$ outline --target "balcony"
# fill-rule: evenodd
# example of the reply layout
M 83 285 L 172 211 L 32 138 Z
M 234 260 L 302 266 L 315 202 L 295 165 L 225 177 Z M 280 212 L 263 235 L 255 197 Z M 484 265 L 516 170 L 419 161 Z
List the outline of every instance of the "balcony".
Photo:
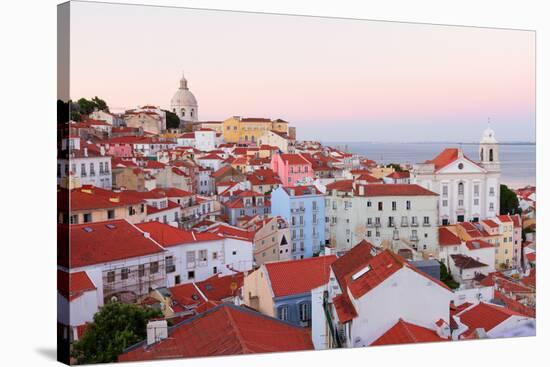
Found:
M 168 265 L 166 268 L 166 273 L 171 273 L 175 272 L 176 268 L 176 266 L 174 265 Z
M 418 222 L 412 222 L 411 225 L 411 227 L 418 227 L 419 226 Z
M 374 226 L 377 228 L 381 227 L 381 223 L 379 222 L 375 222 Z
M 415 242 L 419 241 L 419 239 L 417 235 L 411 235 L 410 237 L 410 241 L 414 241 Z

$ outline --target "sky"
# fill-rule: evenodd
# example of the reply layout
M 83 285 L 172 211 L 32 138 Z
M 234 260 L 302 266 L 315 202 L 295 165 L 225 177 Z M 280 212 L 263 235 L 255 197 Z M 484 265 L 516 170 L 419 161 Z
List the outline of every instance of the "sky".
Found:
M 282 118 L 296 126 L 299 140 L 400 142 L 437 141 L 478 141 L 490 118 L 490 125 L 500 142 L 535 141 L 535 32 L 528 31 L 279 15 L 197 10 L 178 8 L 71 2 L 71 98 L 100 96 L 116 111 L 150 103 L 168 109 L 183 72 L 198 102 L 200 121 L 223 120 L 232 116 Z

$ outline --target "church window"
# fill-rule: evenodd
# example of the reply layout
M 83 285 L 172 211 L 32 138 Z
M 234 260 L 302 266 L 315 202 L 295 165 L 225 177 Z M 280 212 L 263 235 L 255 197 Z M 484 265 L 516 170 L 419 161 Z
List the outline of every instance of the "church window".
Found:
M 459 163 L 458 166 L 458 167 L 461 171 L 464 167 L 463 163 Z
M 489 152 L 489 161 L 491 161 L 492 163 L 493 159 L 493 149 L 490 149 Z
M 184 107 L 183 109 L 182 107 L 181 112 L 182 117 L 185 117 L 185 112 L 186 112 Z
M 475 184 L 474 187 L 474 196 L 479 196 L 479 184 Z
M 458 185 L 458 195 L 464 195 L 464 184 L 463 182 L 459 182 Z
M 448 186 L 446 185 L 445 184 L 442 188 L 442 195 L 444 196 L 448 196 Z
M 193 117 L 194 113 L 194 109 L 191 109 L 190 114 L 191 117 Z

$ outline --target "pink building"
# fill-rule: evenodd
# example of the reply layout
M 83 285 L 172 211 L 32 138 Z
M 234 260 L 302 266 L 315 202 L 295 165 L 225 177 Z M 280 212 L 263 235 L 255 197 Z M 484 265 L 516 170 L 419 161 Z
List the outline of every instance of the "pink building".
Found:
M 112 138 L 114 139 L 103 140 L 98 142 L 97 145 L 104 148 L 106 155 L 108 155 L 119 158 L 124 158 L 133 157 L 133 148 L 131 143 L 126 141 L 126 138 Z
M 275 154 L 272 158 L 271 163 L 271 167 L 274 173 L 278 175 L 282 182 L 283 186 L 295 186 L 308 180 L 314 180 L 314 174 L 311 163 L 300 154 Z

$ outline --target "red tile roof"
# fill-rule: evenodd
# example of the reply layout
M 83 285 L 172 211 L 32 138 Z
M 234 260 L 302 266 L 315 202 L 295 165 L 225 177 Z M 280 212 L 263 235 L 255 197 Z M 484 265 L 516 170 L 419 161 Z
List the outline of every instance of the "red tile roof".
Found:
M 449 287 L 440 281 L 424 273 L 408 263 L 407 260 L 389 250 L 384 250 L 371 258 L 363 262 L 363 266 L 359 267 L 359 264 L 355 264 L 357 271 L 349 272 L 345 275 L 343 283 L 347 286 L 352 296 L 356 299 L 360 298 L 383 282 L 399 270 L 405 267 L 431 281 L 450 291 Z M 357 278 L 354 280 L 354 275 Z
M 248 241 L 253 241 L 255 233 L 254 232 L 235 227 L 222 223 L 219 224 L 208 229 L 208 232 L 217 234 L 223 237 L 231 237 L 240 239 Z
M 221 276 L 218 274 L 211 277 L 201 282 L 196 283 L 196 285 L 207 298 L 208 300 L 221 301 L 230 297 L 237 295 L 244 282 L 244 273 L 240 272 L 232 275 Z
M 119 356 L 119 361 L 160 360 L 158 359 L 193 357 L 230 355 L 307 350 L 312 350 L 313 346 L 310 333 L 307 329 L 295 326 L 277 319 L 271 318 L 246 308 L 225 303 L 170 328 L 168 338 L 149 346 L 144 342 L 130 348 Z
M 447 228 L 443 227 L 439 227 L 439 245 L 442 246 L 457 246 L 461 244 L 461 242 L 460 238 Z
M 293 195 L 295 196 L 314 195 L 321 195 L 321 193 L 315 186 L 311 185 L 312 186 L 286 186 L 282 188 L 285 190 L 289 195 L 292 189 L 294 193 Z
M 281 297 L 296 294 L 305 293 L 328 282 L 330 271 L 330 266 L 336 259 L 335 255 L 314 257 L 307 259 L 294 260 L 268 263 L 264 264 L 268 274 L 273 292 L 275 297 Z
M 159 208 L 149 205 L 147 205 L 147 214 L 155 214 L 166 211 L 172 211 L 170 210 L 181 208 L 178 204 L 168 200 L 167 205 L 167 206 L 163 208 Z
M 370 184 L 364 186 L 365 194 L 363 195 L 369 197 L 384 196 L 439 196 L 436 193 L 426 189 L 421 186 L 414 184 Z
M 70 226 L 70 248 L 62 241 L 66 241 L 66 235 L 67 225 L 58 225 L 60 245 L 70 249 L 70 268 L 74 268 L 108 262 L 162 253 L 164 249 L 152 240 L 148 238 L 135 226 L 124 220 L 114 220 L 105 222 L 89 223 Z M 69 268 L 69 263 L 65 253 L 58 253 L 58 264 Z
M 404 171 L 400 172 L 394 171 L 386 176 L 386 177 L 394 179 L 399 179 L 410 178 L 410 174 L 409 171 Z
M 440 154 L 433 159 L 428 161 L 425 162 L 434 164 L 435 170 L 437 171 L 453 162 L 458 159 L 458 149 L 456 148 L 448 148 L 443 150 Z
M 364 267 L 367 262 L 371 260 L 376 253 L 374 251 L 374 246 L 366 240 L 363 240 L 350 250 L 336 260 L 331 266 L 332 270 L 342 289 L 346 289 L 346 285 L 345 280 L 348 275 L 355 273 L 359 270 Z
M 461 323 L 465 324 L 470 329 L 463 334 L 468 334 L 479 328 L 483 329 L 487 332 L 491 330 L 513 316 L 521 316 L 525 317 L 525 315 L 501 306 L 480 302 L 480 303 L 457 314 Z
M 381 336 L 369 345 L 382 345 L 401 344 L 445 341 L 448 340 L 440 337 L 434 330 L 417 325 L 407 322 L 400 318 L 397 323 L 389 329 Z
M 333 304 L 335 308 L 338 317 L 338 321 L 342 324 L 350 321 L 354 318 L 357 317 L 357 313 L 346 292 L 338 295 L 333 298 Z
M 70 301 L 71 301 L 81 296 L 84 292 L 98 289 L 96 287 L 85 271 L 81 271 L 73 273 L 68 273 L 59 269 L 57 272 L 57 288 L 60 294 L 62 295 Z
M 469 250 L 474 250 L 490 248 L 494 248 L 494 245 L 482 240 L 468 240 L 467 242 L 466 240 L 466 245 Z
M 461 269 L 469 269 L 483 267 L 489 266 L 471 257 L 459 254 L 452 254 L 450 256 L 457 267 Z
M 156 221 L 150 221 L 152 222 L 140 223 L 135 226 L 139 227 L 142 231 L 149 233 L 152 238 L 160 244 L 165 247 L 175 246 L 183 244 L 194 243 L 199 242 L 221 240 L 220 236 L 210 233 L 202 233 L 184 230 Z
M 481 222 L 491 228 L 499 228 L 499 225 L 492 220 L 488 219 L 484 220 Z
M 283 161 L 288 164 L 293 165 L 305 165 L 303 164 L 311 165 L 311 163 L 300 154 L 281 154 L 280 156 Z
M 58 205 L 61 207 L 69 207 L 73 211 L 97 209 L 104 209 L 120 207 L 131 205 L 135 205 L 143 203 L 143 199 L 127 196 L 122 193 L 115 192 L 88 185 L 85 185 L 78 189 L 74 189 L 70 191 L 70 203 L 65 203 L 68 197 L 67 190 L 63 189 L 58 191 Z

